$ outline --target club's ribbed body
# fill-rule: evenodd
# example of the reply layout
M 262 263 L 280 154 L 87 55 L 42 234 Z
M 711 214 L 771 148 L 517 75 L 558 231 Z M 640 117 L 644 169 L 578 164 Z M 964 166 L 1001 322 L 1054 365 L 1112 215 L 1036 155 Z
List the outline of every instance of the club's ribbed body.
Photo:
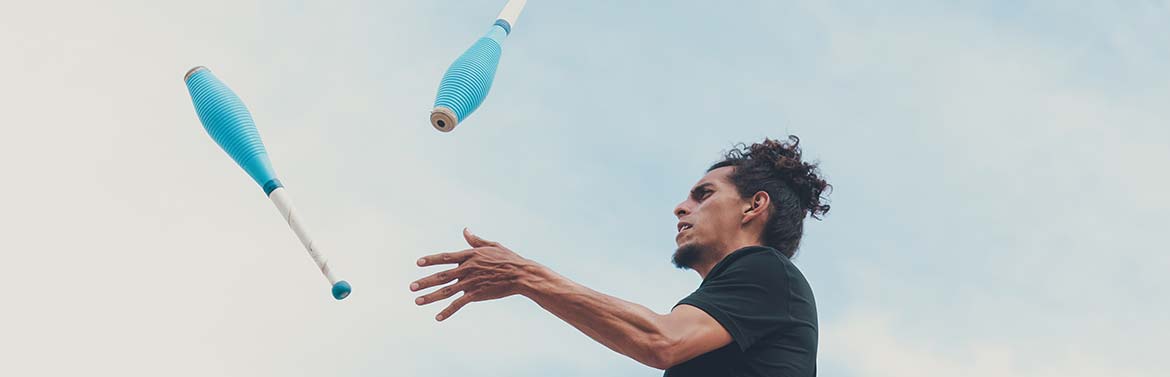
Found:
M 233 160 L 249 174 L 256 183 L 269 193 L 280 185 L 252 117 L 242 100 L 229 88 L 219 80 L 206 68 L 196 67 L 187 76 L 186 83 L 200 121 L 209 135 Z
M 502 42 L 507 36 L 506 30 L 499 25 L 493 25 L 489 32 L 478 40 L 451 64 L 441 80 L 434 107 L 438 109 L 448 109 L 455 115 L 455 124 L 444 125 L 440 130 L 448 130 L 464 120 L 482 104 L 491 88 L 502 51 Z

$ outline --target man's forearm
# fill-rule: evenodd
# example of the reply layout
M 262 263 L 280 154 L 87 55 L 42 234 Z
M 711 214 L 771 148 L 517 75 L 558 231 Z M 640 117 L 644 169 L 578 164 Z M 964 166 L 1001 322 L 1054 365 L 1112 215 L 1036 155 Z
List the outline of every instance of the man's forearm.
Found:
M 649 366 L 661 369 L 667 368 L 673 362 L 669 352 L 677 341 L 669 335 L 662 316 L 643 306 L 600 293 L 570 280 L 543 266 L 534 265 L 527 268 L 526 278 L 522 280 L 522 294 L 531 299 L 543 308 L 609 348 Z
M 499 243 L 484 240 L 464 229 L 464 237 L 473 249 L 424 256 L 416 262 L 420 267 L 456 263 L 457 267 L 430 275 L 409 284 L 412 292 L 451 283 L 430 293 L 417 297 L 416 304 L 424 305 L 446 299 L 459 292 L 463 293 L 435 316 L 437 320 L 444 321 L 468 303 L 491 300 L 518 294 L 528 297 L 545 309 L 607 347 L 652 367 L 664 369 L 731 343 L 731 337 L 718 322 L 700 309 L 684 305 L 676 307 L 668 314 L 660 315 L 642 306 L 599 293 L 567 279 L 539 264 L 521 257 Z

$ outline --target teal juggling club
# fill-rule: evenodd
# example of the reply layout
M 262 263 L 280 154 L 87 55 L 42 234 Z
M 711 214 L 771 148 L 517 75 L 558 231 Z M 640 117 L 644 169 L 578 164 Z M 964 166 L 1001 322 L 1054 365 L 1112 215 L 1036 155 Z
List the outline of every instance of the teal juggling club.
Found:
M 430 119 L 432 126 L 443 132 L 449 132 L 462 122 L 483 103 L 491 87 L 499 61 L 503 42 L 511 32 L 527 0 L 509 0 L 488 32 L 453 62 L 442 77 Z
M 332 286 L 332 295 L 337 301 L 345 298 L 352 292 L 349 283 L 334 276 L 327 259 L 310 237 L 281 182 L 277 178 L 265 148 L 249 111 L 239 97 L 206 68 L 199 66 L 188 71 L 184 79 L 199 119 L 209 135 L 263 190 L 273 203 L 304 246 L 317 266 Z

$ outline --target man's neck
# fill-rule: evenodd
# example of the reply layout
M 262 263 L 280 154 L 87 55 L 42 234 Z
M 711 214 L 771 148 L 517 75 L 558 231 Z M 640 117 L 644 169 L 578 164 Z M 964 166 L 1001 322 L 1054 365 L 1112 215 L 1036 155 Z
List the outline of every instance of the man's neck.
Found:
M 706 278 L 715 266 L 729 255 L 734 252 L 745 247 L 752 246 L 762 246 L 760 242 L 757 241 L 753 242 L 744 242 L 734 243 L 730 246 L 721 248 L 721 252 L 718 253 L 710 258 L 706 258 L 701 262 L 697 263 L 692 266 L 693 270 L 700 274 L 702 279 L 706 279 Z

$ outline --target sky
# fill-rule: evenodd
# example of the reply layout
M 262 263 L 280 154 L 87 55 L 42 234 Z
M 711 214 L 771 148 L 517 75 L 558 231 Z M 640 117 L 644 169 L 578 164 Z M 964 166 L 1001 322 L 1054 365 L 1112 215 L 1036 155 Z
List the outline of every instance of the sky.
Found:
M 654 376 L 657 372 L 600 346 L 520 296 L 470 305 L 442 324 L 432 320 L 441 306 L 416 307 L 407 284 L 432 272 L 413 265 L 420 255 L 463 249 L 463 226 L 592 288 L 664 312 L 699 285 L 697 274 L 670 266 L 675 220 L 670 212 L 709 165 L 736 143 L 799 135 L 806 157 L 817 160 L 832 185 L 831 210 L 822 222 L 809 220 L 796 263 L 815 289 L 820 321 L 819 372 L 825 376 L 1162 376 L 1170 367 L 1161 350 L 1170 335 L 1170 254 L 1160 245 L 1170 227 L 1170 174 L 1163 166 L 1170 158 L 1170 1 L 929 1 L 557 2 L 531 0 L 506 43 L 492 92 L 483 106 L 453 133 L 437 133 L 427 121 L 439 79 L 449 63 L 489 28 L 503 1 L 0 2 L 0 100 L 6 137 L 0 138 L 0 219 L 6 257 L 0 304 L 0 375 L 346 376 L 391 375 Z M 192 66 L 206 65 L 241 96 L 251 110 L 279 175 L 338 274 L 353 283 L 354 295 L 339 303 L 264 194 L 206 135 L 196 117 L 181 76 Z

